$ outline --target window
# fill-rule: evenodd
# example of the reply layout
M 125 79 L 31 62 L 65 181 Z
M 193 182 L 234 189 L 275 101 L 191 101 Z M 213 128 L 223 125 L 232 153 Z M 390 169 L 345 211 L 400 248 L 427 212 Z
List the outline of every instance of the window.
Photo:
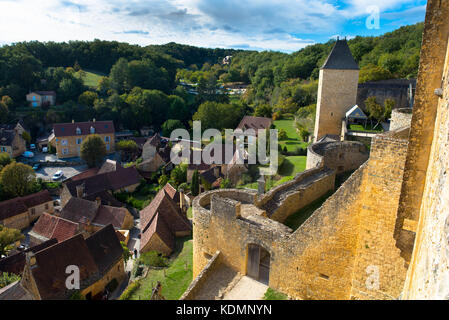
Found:
M 106 144 L 106 150 L 109 151 L 110 149 L 110 145 L 108 144 Z
M 109 142 L 110 141 L 110 137 L 109 136 L 105 136 L 105 142 Z
M 76 134 L 80 135 L 81 134 L 81 130 L 78 126 L 76 129 Z
M 93 134 L 95 133 L 95 128 L 91 126 L 90 129 L 90 133 Z
M 1 147 L 1 152 L 6 152 L 6 147 Z
M 63 147 L 62 152 L 63 155 L 68 154 L 68 148 L 64 148 Z
M 36 101 L 36 96 L 33 96 L 32 99 L 34 101 Z
M 62 140 L 61 141 L 61 145 L 66 146 L 68 145 L 68 140 L 64 140 L 66 139 Z
M 79 146 L 82 142 L 82 138 L 77 138 L 76 141 L 76 142 Z

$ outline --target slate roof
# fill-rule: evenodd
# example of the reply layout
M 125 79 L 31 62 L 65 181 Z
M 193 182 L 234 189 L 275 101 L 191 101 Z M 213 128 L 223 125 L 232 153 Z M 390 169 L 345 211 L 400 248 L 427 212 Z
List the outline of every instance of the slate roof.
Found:
M 122 227 L 124 221 L 127 214 L 127 208 L 121 208 L 101 205 L 98 210 L 96 215 L 92 223 L 99 225 L 105 226 L 106 225 L 111 224 L 118 229 Z
M 215 168 L 210 168 L 210 169 L 203 172 L 200 175 L 204 180 L 210 184 L 212 184 L 218 179 L 222 176 L 220 174 L 217 178 L 215 175 Z
M 12 143 L 14 139 L 16 133 L 14 131 L 8 130 L 1 130 L 0 128 L 0 145 L 5 146 L 12 146 Z
M 42 95 L 46 96 L 49 95 L 56 96 L 56 95 L 55 91 L 35 91 L 33 92 L 39 94 L 37 95 Z
M 91 223 L 95 219 L 99 206 L 95 201 L 91 201 L 76 197 L 72 197 L 66 204 L 63 208 L 60 214 L 61 217 L 76 223 L 85 223 L 87 218 Z
M 45 213 L 40 216 L 38 220 L 30 232 L 30 235 L 36 235 L 48 239 L 56 239 L 59 243 L 72 237 L 78 233 L 78 224 L 60 217 L 59 217 Z
M 6 201 L 0 202 L 0 221 L 22 213 L 26 212 L 30 208 L 44 203 L 53 201 L 50 194 L 47 189 L 46 190 L 36 193 L 23 197 L 19 197 L 12 199 Z
M 368 118 L 363 111 L 358 105 L 356 105 L 354 106 L 346 112 L 346 118 L 361 119 L 366 120 L 364 119 L 368 119 Z
M 350 70 L 359 70 L 359 67 L 357 63 L 354 59 L 352 55 L 346 40 L 337 40 L 329 55 L 321 68 L 322 69 L 327 69 Z
M 110 268 L 122 258 L 123 253 L 123 249 L 117 236 L 114 227 L 110 224 L 101 229 L 85 240 L 91 254 L 97 266 L 101 276 L 107 273 Z
M 115 133 L 115 129 L 114 126 L 113 121 L 91 121 L 89 122 L 62 123 L 55 124 L 53 125 L 54 133 L 56 137 L 77 136 L 76 129 L 80 127 L 81 133 L 80 135 L 87 135 L 91 133 L 89 128 L 93 127 L 95 129 L 95 133 L 100 134 L 106 134 L 110 133 L 111 134 Z

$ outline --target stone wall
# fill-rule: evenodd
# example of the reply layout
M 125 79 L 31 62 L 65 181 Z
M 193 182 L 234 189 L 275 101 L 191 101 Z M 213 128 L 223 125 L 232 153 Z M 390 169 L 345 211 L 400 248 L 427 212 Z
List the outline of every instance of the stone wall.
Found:
M 202 286 L 206 284 L 209 277 L 217 268 L 220 264 L 220 253 L 218 250 L 209 260 L 201 272 L 194 279 L 179 300 L 194 300 L 196 295 Z
M 383 104 L 386 99 L 393 99 L 395 102 L 395 108 L 407 108 L 411 107 L 410 102 L 409 87 L 412 83 L 413 93 L 416 86 L 416 79 L 392 79 L 390 80 L 374 81 L 363 83 L 358 85 L 357 96 L 357 105 L 366 111 L 365 101 L 368 97 L 375 96 L 378 103 Z
M 363 143 L 355 141 L 337 141 L 333 142 L 322 142 L 309 145 L 307 152 L 307 161 L 306 168 L 308 169 L 322 166 L 333 169 L 337 174 L 357 169 L 362 164 L 369 158 L 369 152 Z
M 410 182 L 403 187 L 412 189 L 413 183 L 422 185 L 422 201 L 419 208 L 419 202 L 412 202 L 413 206 L 407 207 L 405 200 L 403 208 L 407 217 L 413 218 L 419 215 L 419 220 L 416 230 L 416 239 L 403 294 L 403 299 L 449 299 L 449 183 L 447 174 L 449 166 L 449 48 L 448 40 L 449 34 L 449 2 L 429 0 L 427 10 L 418 84 L 417 102 L 414 108 L 412 127 L 417 132 L 412 135 L 413 151 L 419 152 L 422 163 L 408 161 L 409 170 L 413 170 L 418 166 L 422 171 L 414 177 L 409 175 Z M 442 87 L 442 96 L 434 95 L 433 90 Z M 410 190 L 406 190 L 410 197 L 414 195 Z M 428 157 L 428 166 L 424 160 Z M 436 120 L 428 126 L 432 119 Z M 405 219 L 404 226 L 408 224 Z M 432 143 L 431 149 L 428 143 Z
M 411 123 L 412 113 L 412 109 L 410 108 L 399 108 L 401 109 L 396 109 L 392 110 L 390 126 L 390 131 L 392 131 L 400 128 L 409 127 Z

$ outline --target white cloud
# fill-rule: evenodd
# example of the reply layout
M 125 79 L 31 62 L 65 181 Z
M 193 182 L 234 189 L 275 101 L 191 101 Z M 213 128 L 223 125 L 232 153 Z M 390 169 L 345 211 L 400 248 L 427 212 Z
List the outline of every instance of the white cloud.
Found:
M 305 0 L 246 0 L 229 0 L 225 1 L 211 0 L 129 0 L 125 1 L 113 0 L 26 0 L 10 1 L 0 0 L 0 32 L 2 41 L 7 43 L 32 40 L 51 41 L 86 40 L 101 39 L 123 41 L 142 45 L 166 43 L 171 41 L 199 46 L 214 47 L 230 47 L 237 44 L 250 48 L 279 50 L 288 52 L 297 50 L 313 42 L 309 39 L 314 34 L 327 34 L 337 32 L 339 28 L 347 19 L 366 14 L 366 6 L 371 5 L 373 0 L 348 0 L 343 8 L 326 0 L 309 1 Z M 393 9 L 412 0 L 377 0 L 376 3 L 382 10 Z M 311 34 L 305 39 L 296 38 L 295 34 Z

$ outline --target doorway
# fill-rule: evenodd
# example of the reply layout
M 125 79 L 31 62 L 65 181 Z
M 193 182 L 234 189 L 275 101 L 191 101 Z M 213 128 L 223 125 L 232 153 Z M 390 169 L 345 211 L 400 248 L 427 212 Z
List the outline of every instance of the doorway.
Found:
M 265 284 L 268 285 L 269 281 L 270 263 L 270 253 L 262 247 L 256 244 L 249 244 L 248 246 L 247 275 L 252 278 Z

